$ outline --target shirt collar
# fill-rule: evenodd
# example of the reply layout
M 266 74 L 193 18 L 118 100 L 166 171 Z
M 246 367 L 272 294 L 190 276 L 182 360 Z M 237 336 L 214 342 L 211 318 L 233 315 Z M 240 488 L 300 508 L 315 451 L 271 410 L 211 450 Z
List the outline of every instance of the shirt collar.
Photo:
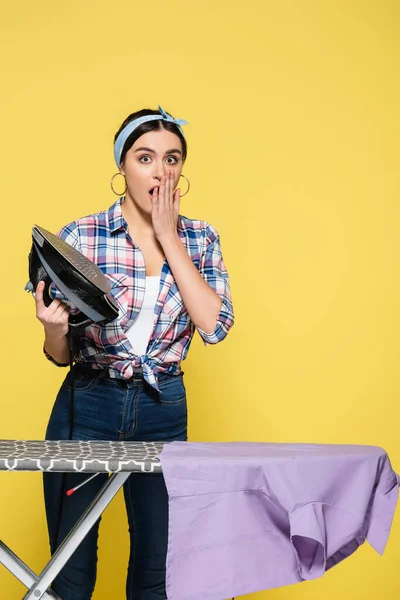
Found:
M 126 230 L 126 222 L 122 214 L 122 205 L 125 200 L 125 196 L 121 196 L 107 211 L 108 217 L 108 221 L 110 232 L 114 233 L 122 228 Z M 182 219 L 181 215 L 179 215 L 177 227 L 179 236 L 186 245 L 186 239 L 185 230 L 182 223 Z
M 122 214 L 122 204 L 125 198 L 121 196 L 108 210 L 108 221 L 110 232 L 113 233 L 122 228 L 126 229 L 126 223 L 124 218 Z

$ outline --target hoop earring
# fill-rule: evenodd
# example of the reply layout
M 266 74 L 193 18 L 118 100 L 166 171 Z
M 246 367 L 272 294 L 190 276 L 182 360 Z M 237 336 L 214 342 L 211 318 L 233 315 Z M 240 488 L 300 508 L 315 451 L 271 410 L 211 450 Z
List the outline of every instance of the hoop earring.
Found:
M 113 193 L 118 196 L 123 196 L 125 193 L 127 189 L 127 186 L 125 177 L 122 173 L 118 172 L 112 176 L 110 184 Z M 124 177 L 125 184 L 125 188 L 123 192 L 121 193 L 116 192 L 113 186 L 113 183 L 116 176 L 117 176 L 120 175 L 123 177 Z
M 187 177 L 181 174 L 180 177 L 182 177 L 187 181 L 188 187 L 185 193 L 180 195 L 180 199 L 181 198 L 186 195 L 187 195 L 188 191 L 189 193 L 190 187 L 190 182 Z

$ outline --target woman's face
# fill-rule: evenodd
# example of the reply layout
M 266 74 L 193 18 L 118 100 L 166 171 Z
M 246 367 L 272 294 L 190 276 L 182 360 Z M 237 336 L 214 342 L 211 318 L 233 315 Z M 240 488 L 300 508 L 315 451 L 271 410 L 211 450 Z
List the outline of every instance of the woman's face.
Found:
M 174 190 L 177 185 L 182 169 L 182 143 L 177 135 L 164 129 L 160 129 L 143 134 L 126 153 L 124 162 L 119 170 L 126 176 L 127 192 L 141 210 L 150 214 L 152 209 L 152 197 L 151 192 L 160 185 L 162 175 L 166 174 L 169 169 L 174 172 Z

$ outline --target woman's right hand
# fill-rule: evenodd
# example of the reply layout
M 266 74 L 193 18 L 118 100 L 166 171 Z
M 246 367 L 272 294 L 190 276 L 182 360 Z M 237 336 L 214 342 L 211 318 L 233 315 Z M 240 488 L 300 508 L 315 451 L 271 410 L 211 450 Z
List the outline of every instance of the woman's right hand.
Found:
M 70 309 L 68 305 L 57 299 L 54 299 L 48 307 L 44 304 L 43 295 L 45 285 L 45 281 L 40 281 L 36 289 L 35 297 L 36 309 L 36 316 L 43 325 L 45 330 L 46 335 L 54 339 L 63 338 L 68 333 L 69 327 L 68 321 Z

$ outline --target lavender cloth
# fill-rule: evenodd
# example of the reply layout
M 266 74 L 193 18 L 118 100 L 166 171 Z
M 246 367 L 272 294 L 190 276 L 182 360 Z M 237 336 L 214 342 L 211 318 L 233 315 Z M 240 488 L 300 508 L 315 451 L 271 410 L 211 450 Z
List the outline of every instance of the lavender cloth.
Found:
M 164 446 L 160 458 L 169 496 L 169 535 L 167 561 L 167 595 L 169 600 L 220 600 L 322 576 L 325 571 L 350 555 L 367 539 L 379 554 L 383 553 L 389 534 L 397 501 L 400 480 L 392 469 L 388 456 L 381 448 L 371 446 L 249 443 L 209 443 L 173 442 Z

